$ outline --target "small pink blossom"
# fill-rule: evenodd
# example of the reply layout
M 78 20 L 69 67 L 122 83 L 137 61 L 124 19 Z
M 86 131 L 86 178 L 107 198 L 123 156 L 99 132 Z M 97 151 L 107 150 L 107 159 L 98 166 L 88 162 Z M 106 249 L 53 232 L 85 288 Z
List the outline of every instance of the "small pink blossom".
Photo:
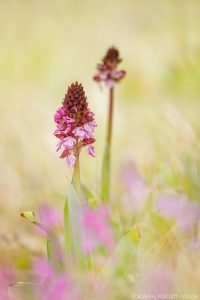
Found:
M 65 138 L 63 144 L 65 148 L 69 149 L 73 148 L 74 144 L 75 146 L 76 140 L 76 139 L 70 136 L 69 136 Z
M 48 262 L 42 259 L 38 259 L 35 263 L 33 267 L 34 272 L 36 279 L 37 284 L 38 282 L 37 289 L 37 293 L 41 300 L 63 300 L 70 299 L 71 295 L 72 295 L 71 292 L 69 282 L 66 275 L 64 274 L 59 275 L 55 273 L 55 272 L 52 268 L 48 263 Z
M 54 120 L 56 123 L 60 121 L 63 116 L 65 116 L 65 109 L 63 108 L 59 108 L 56 112 L 54 116 Z
M 93 121 L 93 122 L 86 123 L 84 126 L 85 131 L 89 133 L 89 132 L 92 133 L 94 132 L 94 130 L 97 125 L 96 126 L 96 122 Z
M 91 157 L 95 157 L 94 147 L 90 145 L 87 147 L 87 151 L 88 155 L 93 156 Z
M 59 143 L 55 146 L 57 146 L 56 151 L 58 151 L 62 148 L 63 144 L 63 140 L 59 141 Z
M 58 151 L 62 148 L 63 144 L 64 141 L 62 140 L 60 141 L 59 142 L 56 146 L 57 146 L 56 152 L 57 151 Z
M 190 201 L 185 195 L 162 195 L 157 198 L 155 202 L 155 206 L 156 210 L 160 213 L 166 218 L 171 219 L 175 221 L 177 226 L 185 232 L 189 232 L 194 229 L 197 225 L 200 218 L 200 204 L 194 201 Z
M 69 154 L 66 158 L 67 165 L 71 168 L 73 168 L 75 165 L 76 160 L 76 156 L 75 155 L 71 153 L 72 154 Z
M 124 183 L 125 187 L 125 191 L 122 198 L 122 203 L 124 210 L 129 213 L 141 212 L 144 207 L 150 191 L 148 186 L 144 179 L 140 174 L 137 169 L 133 164 L 129 163 L 128 163 L 123 166 L 122 173 L 122 179 Z
M 184 232 L 190 231 L 198 226 L 198 222 L 200 219 L 200 207 L 199 203 L 193 201 L 189 201 L 183 209 L 183 210 L 177 220 L 177 224 L 183 231 Z
M 60 226 L 62 223 L 62 213 L 60 212 L 56 209 L 52 207 L 47 204 L 43 204 L 39 209 L 38 211 L 39 219 L 40 223 L 44 224 L 47 229 L 50 230 L 54 229 L 56 227 Z
M 79 137 L 82 141 L 86 136 L 86 130 L 85 132 L 84 127 L 78 127 L 74 129 L 73 132 L 74 136 Z
M 175 195 L 161 195 L 156 198 L 155 207 L 156 205 L 156 210 L 160 213 L 165 217 L 169 219 L 177 219 L 183 209 L 187 203 L 188 200 L 186 196 L 182 195 L 177 196 Z
M 48 280 L 48 279 L 53 277 L 54 273 L 53 269 L 52 268 L 46 260 L 42 259 L 38 259 L 33 266 L 33 269 L 34 273 L 39 281 L 44 282 L 42 281 Z
M 60 147 L 64 147 L 66 149 L 72 149 L 74 146 L 76 142 L 75 138 L 71 137 L 72 136 L 67 136 L 67 137 L 60 141 L 57 145 L 57 151 L 58 151 L 62 148 Z

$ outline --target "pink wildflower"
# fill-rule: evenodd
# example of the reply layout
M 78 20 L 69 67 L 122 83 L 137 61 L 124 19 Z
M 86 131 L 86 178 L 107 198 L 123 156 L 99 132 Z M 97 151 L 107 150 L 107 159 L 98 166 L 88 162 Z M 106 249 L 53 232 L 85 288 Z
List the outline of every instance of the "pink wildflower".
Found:
M 101 245 L 105 246 L 108 250 L 112 250 L 113 247 L 115 243 L 114 235 L 109 220 L 109 216 L 108 211 L 106 207 L 102 205 L 103 206 L 100 206 L 94 210 L 88 207 L 85 208 L 83 218 L 83 228 L 85 229 L 86 237 L 84 244 L 84 250 L 87 252 L 94 251 L 97 247 Z
M 45 224 L 45 227 L 49 230 L 51 230 L 58 226 L 60 226 L 62 223 L 62 215 L 59 211 L 52 207 L 47 204 L 43 204 L 39 209 L 38 213 L 39 215 L 39 219 L 40 223 Z
M 73 148 L 76 142 L 76 139 L 70 136 L 67 136 L 67 137 L 61 140 L 57 145 L 57 150 L 58 152 L 61 148 L 62 147 L 66 148 L 64 149 L 68 149 L 68 150 Z
M 118 70 L 117 68 L 118 64 L 122 61 L 120 57 L 119 59 L 119 53 L 117 49 L 113 47 L 111 48 L 109 48 L 105 56 L 102 60 L 102 63 L 97 65 L 97 68 L 98 72 L 94 75 L 93 79 L 98 82 L 104 81 L 107 87 L 108 86 L 109 88 L 113 88 L 117 82 L 119 82 L 126 74 L 126 72 L 122 70 Z
M 66 161 L 69 167 L 73 168 L 75 164 L 78 153 L 81 149 L 83 147 L 93 144 L 95 141 L 93 134 L 96 124 L 94 120 L 94 115 L 88 108 L 87 98 L 86 97 L 82 85 L 77 83 L 73 83 L 68 89 L 62 104 L 62 107 L 58 109 L 54 116 L 54 120 L 57 125 L 54 135 L 59 139 L 59 143 L 57 145 L 57 152 L 62 148 L 61 158 L 66 158 Z
M 86 137 L 86 133 L 83 127 L 78 127 L 74 129 L 73 132 L 74 136 L 80 138 L 78 139 L 82 140 Z
M 130 163 L 128 163 L 123 167 L 122 174 L 122 179 L 125 185 L 125 191 L 123 195 L 122 201 L 123 207 L 126 211 L 128 213 L 134 213 L 139 212 L 143 209 L 147 199 L 150 191 L 148 186 L 144 179 L 139 173 L 135 166 L 134 165 L 130 165 Z
M 177 226 L 183 230 L 183 232 L 187 232 L 190 231 L 197 226 L 199 218 L 200 218 L 200 206 L 197 202 L 191 201 L 185 196 L 183 195 L 174 196 L 168 195 L 163 195 L 159 197 L 156 200 L 155 207 L 156 205 L 156 210 L 160 213 L 165 217 L 173 220 L 176 222 Z
M 15 283 L 15 276 L 11 267 L 5 266 L 0 266 L 0 300 L 9 300 L 8 291 L 8 286 L 11 284 Z
M 67 165 L 71 168 L 73 168 L 75 164 L 76 160 L 76 156 L 72 153 L 70 153 L 66 158 Z
M 57 274 L 48 263 L 48 262 L 42 259 L 38 259 L 35 263 L 33 267 L 33 270 L 35 275 L 36 281 L 38 284 L 37 293 L 41 300 L 58 300 L 77 299 L 74 287 L 70 281 L 64 273 L 62 274 Z
M 94 147 L 90 145 L 87 147 L 87 151 L 88 155 L 93 156 L 91 157 L 95 157 Z

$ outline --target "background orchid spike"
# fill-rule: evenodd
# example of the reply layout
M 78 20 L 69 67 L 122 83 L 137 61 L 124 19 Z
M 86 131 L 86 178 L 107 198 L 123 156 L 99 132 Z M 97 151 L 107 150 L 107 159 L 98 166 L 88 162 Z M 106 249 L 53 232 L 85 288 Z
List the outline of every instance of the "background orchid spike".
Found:
M 107 51 L 106 55 L 103 58 L 101 63 L 97 65 L 97 72 L 93 78 L 97 82 L 104 82 L 107 87 L 109 91 L 109 101 L 108 116 L 107 127 L 106 144 L 104 152 L 102 168 L 101 191 L 101 197 L 104 202 L 108 202 L 109 198 L 110 189 L 111 161 L 111 149 L 113 121 L 114 105 L 114 90 L 115 86 L 127 73 L 123 70 L 117 70 L 118 64 L 123 60 L 120 58 L 119 51 L 114 47 L 110 47 Z
M 106 54 L 103 58 L 101 63 L 97 65 L 97 68 L 98 72 L 94 75 L 93 79 L 98 82 L 104 81 L 107 87 L 113 88 L 117 82 L 121 80 L 124 76 L 125 78 L 126 72 L 123 70 L 118 70 L 117 68 L 118 64 L 123 60 L 120 58 L 119 51 L 114 47 L 110 47 L 112 48 L 109 48 Z
M 57 152 L 62 148 L 61 158 L 66 158 L 66 161 L 69 167 L 74 167 L 77 158 L 82 147 L 87 147 L 87 153 L 94 157 L 94 148 L 92 145 L 95 141 L 93 134 L 95 126 L 97 126 L 94 120 L 94 113 L 89 110 L 87 100 L 82 84 L 77 83 L 72 83 L 70 87 L 69 86 L 62 103 L 62 107 L 59 108 L 55 114 L 54 119 L 57 125 L 54 135 L 59 139 L 57 146 Z

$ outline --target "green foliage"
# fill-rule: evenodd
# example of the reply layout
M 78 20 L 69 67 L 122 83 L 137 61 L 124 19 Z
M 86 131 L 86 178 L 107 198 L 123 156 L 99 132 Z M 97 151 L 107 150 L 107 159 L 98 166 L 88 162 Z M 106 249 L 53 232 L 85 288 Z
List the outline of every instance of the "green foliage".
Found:
M 108 277 L 117 276 L 118 278 L 122 278 L 130 273 L 132 273 L 136 266 L 137 248 L 139 244 L 141 238 L 139 229 L 135 227 L 132 227 L 128 232 L 121 237 L 118 243 L 114 249 L 110 257 L 104 266 L 102 270 L 102 275 Z
M 47 251 L 47 255 L 49 262 L 51 260 L 52 252 L 52 244 L 50 239 L 48 238 L 47 237 L 46 244 Z
M 67 197 L 65 202 L 64 211 L 64 215 L 65 235 L 65 244 L 66 252 L 69 253 L 73 253 L 76 255 L 78 255 L 80 244 L 80 232 L 79 223 L 81 212 L 81 206 L 76 192 L 72 183 L 69 183 L 68 186 Z
M 81 267 L 91 265 L 91 263 L 89 259 L 82 249 L 82 242 L 85 237 L 83 227 L 82 229 L 81 223 L 82 209 L 80 201 L 75 189 L 72 183 L 69 182 L 68 186 L 67 197 L 65 202 L 64 211 L 64 219 L 65 241 L 65 245 L 66 253 L 67 257 L 72 256 L 77 266 Z
M 153 211 L 150 214 L 152 225 L 154 228 L 156 233 L 161 236 L 165 235 L 171 228 L 172 226 L 172 222 L 168 220 L 167 220 L 159 214 Z
M 46 226 L 46 225 L 39 222 L 38 223 L 35 215 L 34 212 L 30 211 L 26 211 L 22 213 L 21 212 L 21 216 L 26 219 L 34 225 L 38 227 L 47 237 L 46 246 L 47 251 L 47 255 L 49 262 L 53 265 L 56 270 L 58 270 L 62 269 L 64 264 L 62 258 L 61 252 L 61 248 L 57 234 L 52 230 L 49 230 Z
M 108 202 L 109 200 L 110 182 L 110 163 L 111 165 L 110 158 L 110 145 L 108 144 L 107 143 L 104 152 L 102 167 L 101 187 L 101 197 L 103 202 Z

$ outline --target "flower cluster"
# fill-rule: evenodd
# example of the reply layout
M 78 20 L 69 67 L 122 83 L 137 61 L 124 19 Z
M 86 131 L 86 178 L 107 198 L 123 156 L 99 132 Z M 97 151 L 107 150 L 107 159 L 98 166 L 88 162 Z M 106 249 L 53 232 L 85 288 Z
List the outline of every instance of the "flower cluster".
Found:
M 118 70 L 117 68 L 118 64 L 123 60 L 119 57 L 119 53 L 117 49 L 113 47 L 109 48 L 105 56 L 102 60 L 102 63 L 98 64 L 97 67 L 98 72 L 94 75 L 93 79 L 98 82 L 102 82 L 101 81 L 105 82 L 106 86 L 113 88 L 117 82 L 121 80 L 124 76 L 125 78 L 126 72 L 123 70 Z
M 57 127 L 54 134 L 60 141 L 57 145 L 57 151 L 62 150 L 61 158 L 66 158 L 67 163 L 70 167 L 74 167 L 77 157 L 82 147 L 87 146 L 87 153 L 94 157 L 94 148 L 92 145 L 95 141 L 93 134 L 96 124 L 94 120 L 94 114 L 89 110 L 86 96 L 82 85 L 77 82 L 71 84 L 66 93 L 62 103 L 62 107 L 58 109 L 54 117 Z

